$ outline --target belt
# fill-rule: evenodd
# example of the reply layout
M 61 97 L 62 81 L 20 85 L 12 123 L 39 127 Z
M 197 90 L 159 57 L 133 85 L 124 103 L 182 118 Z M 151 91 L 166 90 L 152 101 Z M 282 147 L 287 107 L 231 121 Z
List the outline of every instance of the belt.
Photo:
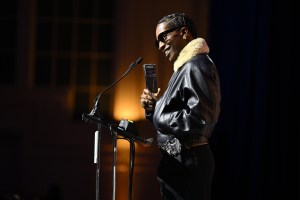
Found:
M 180 140 L 182 147 L 182 148 L 186 149 L 190 149 L 190 148 L 206 144 L 208 144 L 208 138 L 204 136 L 200 135 L 189 135 L 187 136 L 186 136 Z
M 178 155 L 181 151 L 182 150 L 186 150 L 190 149 L 194 147 L 200 146 L 206 144 L 208 144 L 208 140 L 207 137 L 200 135 L 187 135 L 179 139 L 178 137 L 178 140 L 175 136 L 173 139 L 169 139 L 164 143 L 159 143 L 158 145 L 159 149 L 163 150 L 163 151 L 169 155 L 174 156 Z

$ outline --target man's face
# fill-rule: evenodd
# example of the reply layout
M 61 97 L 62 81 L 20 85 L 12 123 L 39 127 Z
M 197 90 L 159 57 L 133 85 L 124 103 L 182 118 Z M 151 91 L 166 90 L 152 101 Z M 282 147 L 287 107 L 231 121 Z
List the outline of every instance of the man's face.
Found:
M 182 27 L 169 27 L 168 22 L 165 22 L 158 24 L 156 28 L 156 44 L 158 49 L 162 51 L 170 62 L 175 62 L 179 55 L 179 54 L 184 47 L 187 43 L 186 42 L 183 38 L 181 30 Z

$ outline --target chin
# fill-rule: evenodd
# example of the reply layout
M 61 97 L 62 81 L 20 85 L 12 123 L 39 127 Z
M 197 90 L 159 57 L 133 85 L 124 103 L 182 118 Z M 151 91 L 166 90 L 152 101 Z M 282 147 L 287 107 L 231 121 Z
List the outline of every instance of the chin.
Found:
M 176 58 L 175 60 L 173 56 L 169 56 L 167 57 L 170 62 L 175 62 Z

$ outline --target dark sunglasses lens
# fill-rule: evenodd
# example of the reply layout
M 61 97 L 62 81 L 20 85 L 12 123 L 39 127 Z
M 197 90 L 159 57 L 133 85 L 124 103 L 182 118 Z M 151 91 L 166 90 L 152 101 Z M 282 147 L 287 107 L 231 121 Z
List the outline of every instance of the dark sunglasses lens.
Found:
M 158 49 L 159 47 L 159 41 L 160 41 L 164 42 L 164 38 L 167 34 L 176 30 L 177 29 L 179 28 L 177 27 L 173 27 L 175 28 L 172 28 L 166 31 L 159 34 L 158 36 L 158 40 L 155 41 L 155 45 Z

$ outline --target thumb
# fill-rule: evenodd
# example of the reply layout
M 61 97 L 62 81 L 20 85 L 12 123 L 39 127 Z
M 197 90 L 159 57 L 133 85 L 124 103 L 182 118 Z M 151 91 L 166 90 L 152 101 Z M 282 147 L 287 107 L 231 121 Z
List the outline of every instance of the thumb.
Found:
M 161 89 L 159 87 L 157 93 L 154 94 L 155 97 L 157 97 L 160 92 Z

